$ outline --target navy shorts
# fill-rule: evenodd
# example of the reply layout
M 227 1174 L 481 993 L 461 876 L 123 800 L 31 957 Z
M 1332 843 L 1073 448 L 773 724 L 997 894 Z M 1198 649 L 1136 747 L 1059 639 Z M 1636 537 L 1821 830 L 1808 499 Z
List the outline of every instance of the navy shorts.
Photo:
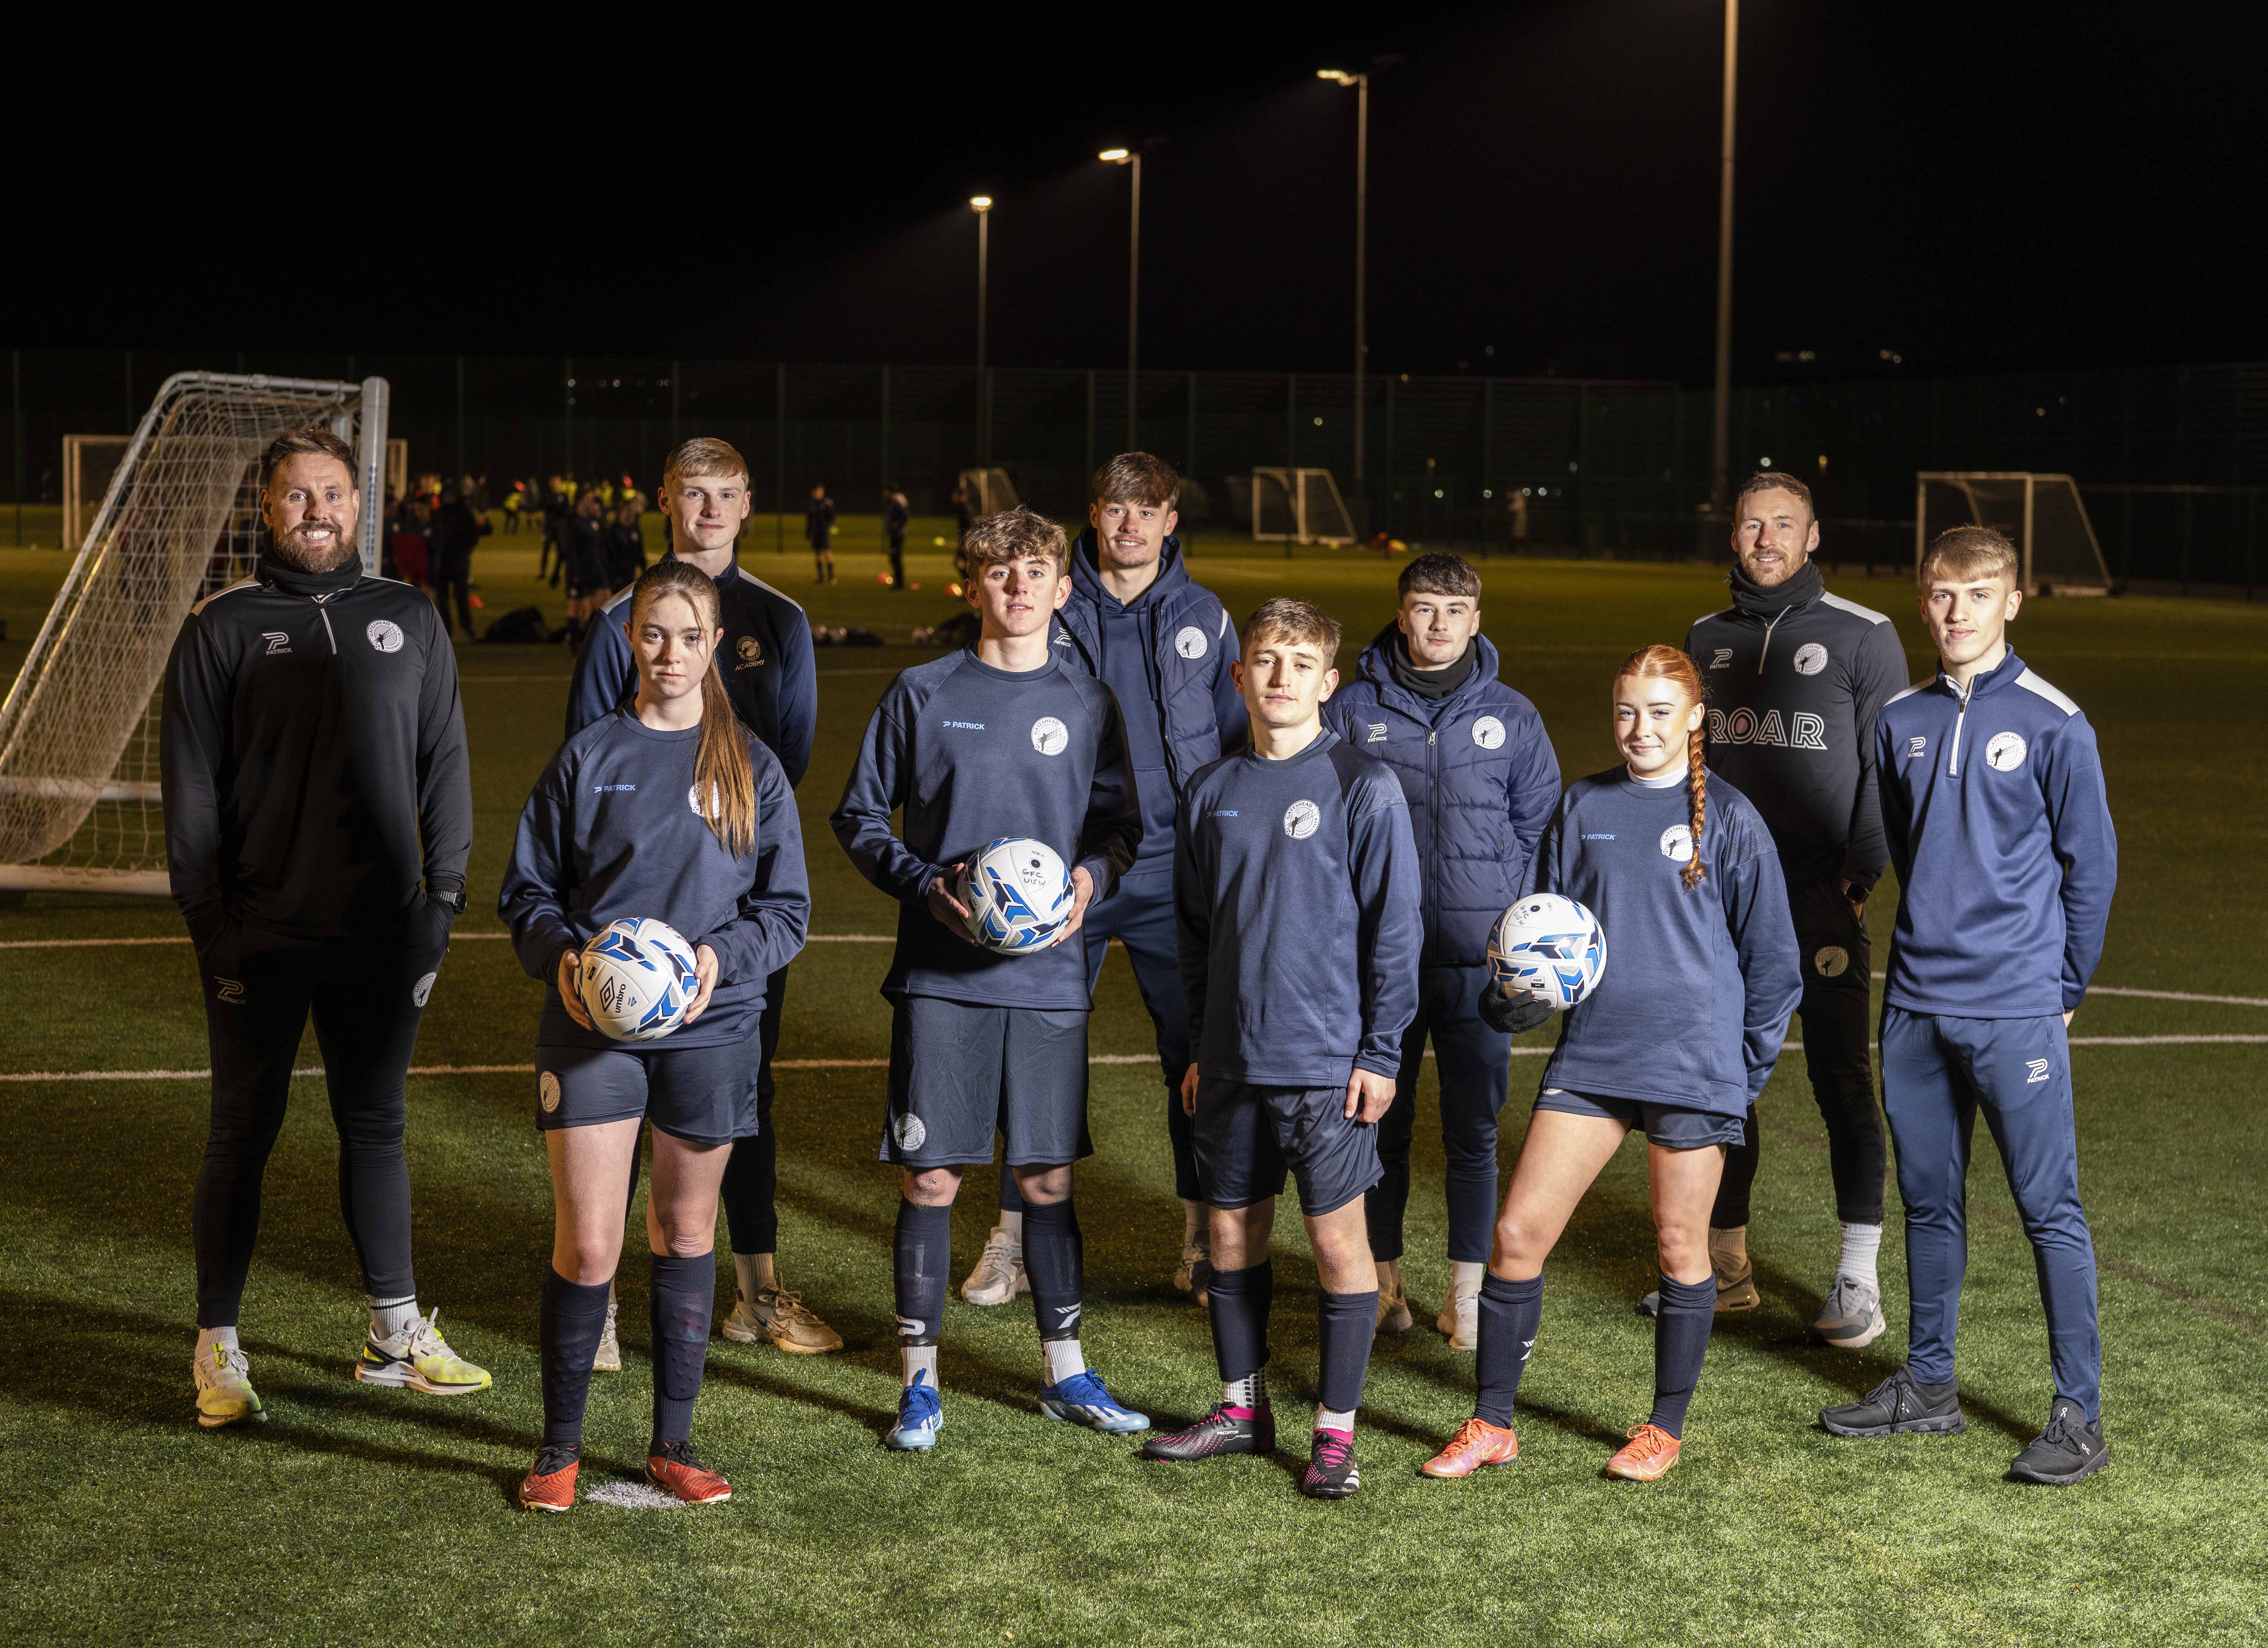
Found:
M 1199 1186 L 1209 1206 L 1238 1210 L 1281 1194 L 1287 1168 L 1296 1179 L 1303 1214 L 1314 1218 L 1343 1208 L 1377 1184 L 1382 1175 L 1376 1126 L 1344 1117 L 1345 1086 L 1308 1088 L 1261 1085 L 1201 1075 L 1194 1118 L 1194 1150 Z
M 975 1004 L 909 995 L 894 1003 L 887 1101 L 878 1159 L 912 1168 L 991 1162 L 996 1131 L 1005 1138 L 1005 1159 L 1011 1166 L 1064 1165 L 1093 1154 L 1088 1128 L 1087 1012 L 1079 1010 L 1040 1010 Z
M 1649 1143 L 1674 1150 L 1694 1150 L 1713 1145 L 1736 1149 L 1744 1142 L 1745 1116 L 1611 1096 L 1581 1094 L 1548 1087 L 1539 1093 L 1534 1108 L 1613 1120 L 1629 1129 L 1643 1129 Z
M 682 1048 L 654 1045 L 597 1049 L 566 1047 L 537 1048 L 537 1127 L 544 1131 L 644 1117 L 659 1130 L 701 1145 L 723 1144 L 759 1132 L 756 1081 L 761 1063 L 756 1035 L 737 1043 Z

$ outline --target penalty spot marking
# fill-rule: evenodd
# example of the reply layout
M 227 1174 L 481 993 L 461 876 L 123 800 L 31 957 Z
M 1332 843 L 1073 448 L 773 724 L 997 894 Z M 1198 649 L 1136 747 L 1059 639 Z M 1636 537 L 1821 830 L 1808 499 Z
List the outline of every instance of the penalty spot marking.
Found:
M 690 1508 L 686 1502 L 644 1481 L 608 1481 L 582 1490 L 578 1497 L 585 1503 L 632 1511 L 680 1511 Z

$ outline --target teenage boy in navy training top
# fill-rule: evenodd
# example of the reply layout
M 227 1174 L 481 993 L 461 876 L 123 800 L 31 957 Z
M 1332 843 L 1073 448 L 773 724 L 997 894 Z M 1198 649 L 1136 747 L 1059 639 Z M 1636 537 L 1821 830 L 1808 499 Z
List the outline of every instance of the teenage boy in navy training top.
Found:
M 1087 911 L 1084 930 L 1090 990 L 1099 980 L 1111 939 L 1123 943 L 1152 1025 L 1165 1078 L 1167 1126 L 1185 1226 L 1174 1284 L 1181 1292 L 1202 1294 L 1206 1256 L 1204 1209 L 1195 1173 L 1190 1124 L 1179 1102 L 1180 1082 L 1190 1061 L 1172 902 L 1174 834 L 1180 798 L 1197 772 L 1245 739 L 1246 710 L 1233 675 L 1238 640 L 1220 601 L 1190 579 L 1174 530 L 1180 477 L 1167 463 L 1145 452 L 1115 456 L 1093 476 L 1089 526 L 1071 546 L 1071 593 L 1056 617 L 1052 644 L 1063 666 L 1094 674 L 1111 688 L 1125 719 L 1128 752 L 1142 806 L 1142 836 L 1134 863 L 1116 893 Z M 1027 1287 L 1021 1256 L 1021 1206 L 1011 1176 L 1003 1173 L 1000 1222 L 961 1291 L 971 1304 L 1005 1304 Z
M 1708 765 L 1756 805 L 1777 843 L 1803 960 L 1803 1059 L 1825 1127 L 1841 1237 L 1838 1260 L 1812 1333 L 1828 1345 L 1858 1350 L 1884 1332 L 1877 1269 L 1888 1149 L 1874 1085 L 1870 1042 L 1872 949 L 1864 906 L 1889 857 L 1882 840 L 1872 736 L 1880 707 L 1908 684 L 1904 647 L 1887 616 L 1829 592 L 1810 557 L 1820 539 L 1811 492 L 1797 476 L 1769 470 L 1749 477 L 1735 500 L 1731 607 L 1694 622 L 1685 645 L 1708 685 Z M 1729 1153 L 1709 1225 L 1719 1313 L 1753 1309 L 1760 1301 L 1745 1243 L 1761 1137 L 1752 1112 L 1741 1145 Z
M 752 507 L 745 460 L 732 445 L 712 437 L 684 440 L 666 459 L 660 504 L 672 526 L 672 548 L 663 561 L 681 560 L 708 575 L 717 587 L 724 630 L 715 665 L 738 719 L 777 756 L 791 787 L 799 785 L 808 766 L 816 725 L 816 679 L 808 621 L 798 603 L 738 567 L 735 545 Z M 840 1349 L 842 1338 L 780 1282 L 777 1271 L 777 1142 L 771 1115 L 776 1086 L 771 1065 L 779 1039 L 789 969 L 784 967 L 766 979 L 757 1052 L 758 1133 L 735 1143 L 721 1190 L 733 1253 L 738 1299 L 720 1331 L 738 1343 L 767 1339 L 787 1351 L 814 1354 Z M 566 718 L 568 740 L 636 696 L 637 677 L 629 633 L 633 591 L 626 588 L 603 608 L 575 667 Z M 610 1331 L 600 1348 L 600 1367 L 619 1369 L 619 1351 Z
M 901 903 L 895 954 L 881 990 L 893 1007 L 891 1056 L 880 1157 L 903 1170 L 895 1237 L 895 1295 L 904 1387 L 891 1448 L 928 1452 L 942 1423 L 936 1365 L 950 1262 L 950 1211 L 967 1163 L 990 1164 L 998 1128 L 1025 1203 L 1025 1253 L 1045 1364 L 1038 1405 L 1048 1416 L 1121 1435 L 1147 1429 L 1147 1418 L 1117 1404 L 1085 1362 L 1079 1338 L 1084 1292 L 1081 1238 L 1071 1203 L 1072 1162 L 1092 1152 L 1086 1125 L 1088 990 L 1083 946 L 1070 944 L 1091 905 L 1108 897 L 1132 861 L 1142 822 L 1117 703 L 1099 679 L 1061 666 L 1049 641 L 1049 619 L 1068 596 L 1067 548 L 1060 527 L 1021 507 L 978 522 L 963 545 L 981 635 L 974 646 L 902 673 L 878 704 L 831 827 L 860 872 Z M 1006 956 L 977 946 L 955 889 L 966 862 L 1004 836 L 1041 840 L 1071 865 L 1076 901 L 1060 941 L 1038 952 Z M 892 813 L 903 806 L 903 837 L 891 832 Z
M 2077 1482 L 2109 1460 L 2101 1418 L 2095 1256 L 2080 1198 L 2067 1026 L 2100 958 L 2117 878 L 2117 845 L 2094 732 L 2074 703 L 2026 666 L 2004 639 L 2021 602 L 2016 552 L 1996 531 L 1956 527 L 1933 541 L 1919 567 L 1920 609 L 1940 649 L 1940 673 L 1891 699 L 1875 732 L 1885 835 L 1903 887 L 1890 949 L 1881 1032 L 1886 1110 L 1905 1209 L 1911 1313 L 1909 1362 L 1861 1401 L 1822 1412 L 1825 1428 L 1845 1437 L 1962 1431 L 1954 1359 L 1956 1316 L 1966 1262 L 1965 1183 L 1974 1122 L 1982 1109 L 2033 1248 L 2046 1318 L 2055 1394 L 2046 1430 L 2012 1462 L 2013 1478 L 2047 1485 Z
M 1320 1400 L 1301 1491 L 1314 1497 L 1344 1499 L 1359 1488 L 1352 1432 L 1376 1322 L 1379 1291 L 1363 1203 L 1381 1175 L 1376 1123 L 1393 1100 L 1403 1034 L 1418 1007 L 1422 874 L 1405 802 L 1392 769 L 1324 728 L 1320 708 L 1336 685 L 1337 626 L 1309 603 L 1277 598 L 1247 621 L 1236 673 L 1251 717 L 1251 747 L 1205 768 L 1189 786 L 1178 825 L 1174 887 L 1193 1060 L 1183 1078 L 1183 1101 L 1194 1118 L 1198 1182 L 1211 1210 L 1209 1306 L 1223 1397 L 1189 1429 L 1145 1444 L 1150 1457 L 1182 1460 L 1272 1451 L 1276 1433 L 1264 1378 L 1272 1282 L 1268 1245 L 1287 1167 L 1294 1176 L 1319 1274 Z
M 1478 1298 L 1497 1204 L 1497 1117 L 1506 1099 L 1511 1037 L 1482 1019 L 1479 1000 L 1490 980 L 1486 951 L 1494 925 L 1518 895 L 1531 853 L 1561 797 L 1560 776 L 1552 748 L 1535 705 L 1498 679 L 1498 653 L 1480 630 L 1481 578 L 1467 561 L 1449 553 L 1417 556 L 1399 577 L 1400 611 L 1362 655 L 1356 681 L 1334 695 L 1322 711 L 1325 725 L 1350 744 L 1388 761 L 1405 794 L 1424 875 L 1425 942 L 1418 1013 L 1403 1041 L 1395 1100 L 1379 1126 L 1384 1178 L 1366 1201 L 1369 1240 L 1378 1265 L 1381 1329 L 1400 1333 L 1413 1325 L 1401 1269 L 1418 1074 L 1429 1032 L 1437 1055 L 1453 1284 L 1435 1324 L 1458 1350 L 1476 1343 Z

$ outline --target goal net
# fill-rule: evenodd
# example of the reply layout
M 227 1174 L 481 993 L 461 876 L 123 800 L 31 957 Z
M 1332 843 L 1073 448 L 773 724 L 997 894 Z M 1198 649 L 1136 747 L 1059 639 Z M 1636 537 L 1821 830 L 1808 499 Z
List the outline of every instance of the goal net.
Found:
M 973 518 L 981 519 L 1018 508 L 1020 499 L 1005 468 L 994 467 L 961 471 L 959 478 L 960 485 L 970 504 Z
M 258 460 L 270 439 L 291 429 L 326 424 L 357 447 L 360 459 L 360 545 L 364 570 L 375 572 L 383 513 L 387 380 L 344 383 L 187 372 L 166 380 L 119 460 L 53 605 L 0 709 L 0 889 L 69 888 L 166 895 L 168 892 L 158 745 L 163 670 L 183 620 L 195 602 L 250 572 L 259 546 Z
M 2075 482 L 2069 475 L 2022 472 L 1922 472 L 1918 475 L 1917 523 L 1917 568 L 1929 541 L 1950 527 L 1967 525 L 1992 526 L 2016 546 L 2021 559 L 2021 586 L 2028 594 L 2106 594 L 2112 582 Z
M 1252 473 L 1249 517 L 1255 541 L 1351 545 L 1356 538 L 1351 519 L 1329 469 L 1322 468 L 1256 467 Z

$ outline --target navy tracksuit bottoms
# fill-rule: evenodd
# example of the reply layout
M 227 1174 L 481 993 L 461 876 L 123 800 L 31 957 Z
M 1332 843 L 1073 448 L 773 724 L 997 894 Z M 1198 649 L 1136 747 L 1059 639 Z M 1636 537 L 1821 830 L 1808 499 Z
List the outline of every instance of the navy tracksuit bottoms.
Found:
M 1932 1385 L 1953 1381 L 1958 1307 L 1967 1258 L 1965 1188 L 1975 1121 L 1980 1107 L 2003 1159 L 2009 1186 L 2034 1253 L 2048 1331 L 2056 1397 L 2078 1402 L 2090 1421 L 2099 1416 L 2101 1356 L 2095 1254 L 2079 1193 L 2073 1095 L 2066 1038 L 2061 1017 L 1984 1019 L 1915 1013 L 1888 1005 L 1880 1027 L 1885 1105 L 1904 1203 L 1911 1304 L 1910 1361 L 1915 1379 Z
M 1365 1203 L 1373 1255 L 1382 1263 L 1403 1256 L 1404 1217 L 1410 1183 L 1410 1155 L 1416 1123 L 1417 1080 L 1429 1034 L 1435 1050 L 1446 1167 L 1449 1259 L 1484 1263 L 1489 1257 L 1497 1209 L 1498 1115 L 1506 1098 L 1511 1039 L 1480 1019 L 1476 1004 L 1491 973 L 1482 967 L 1435 966 L 1421 970 L 1418 1013 L 1404 1034 L 1395 1100 L 1379 1123 L 1378 1143 L 1384 1175 Z

